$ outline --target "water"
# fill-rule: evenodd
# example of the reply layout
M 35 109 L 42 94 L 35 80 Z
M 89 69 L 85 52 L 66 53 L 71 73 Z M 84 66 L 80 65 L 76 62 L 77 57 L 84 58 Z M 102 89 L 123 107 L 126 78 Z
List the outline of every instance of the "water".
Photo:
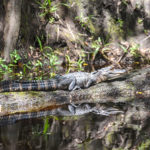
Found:
M 150 150 L 150 113 L 149 105 L 141 100 L 141 103 L 138 103 L 138 105 L 123 105 L 122 108 L 124 112 L 123 114 L 119 114 L 107 116 L 98 115 L 90 113 L 80 116 L 65 117 L 51 116 L 37 118 L 31 119 L 26 119 L 18 121 L 11 125 L 5 125 L 0 127 L 0 150 Z
M 9 149 L 16 150 L 31 150 L 29 149 L 36 150 L 63 150 L 76 149 L 74 150 L 81 149 L 87 149 L 92 150 L 101 149 L 103 146 L 101 139 L 99 139 L 99 137 L 104 131 L 105 125 L 109 124 L 108 123 L 108 119 L 106 119 L 106 117 L 98 115 L 90 114 L 88 114 L 83 116 L 65 117 L 59 117 L 53 116 L 45 118 L 40 118 L 23 120 L 19 121 L 12 125 L 8 125 L 0 127 L 0 150 L 11 150 Z M 110 121 L 112 118 L 114 117 L 110 117 Z

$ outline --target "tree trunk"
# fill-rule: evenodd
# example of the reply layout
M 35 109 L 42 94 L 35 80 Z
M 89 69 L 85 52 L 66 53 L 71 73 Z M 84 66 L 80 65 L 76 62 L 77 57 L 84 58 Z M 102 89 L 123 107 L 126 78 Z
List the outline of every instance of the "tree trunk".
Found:
M 20 26 L 21 14 L 21 8 L 22 0 L 7 0 L 9 1 L 4 1 L 5 9 L 6 12 L 5 19 L 4 36 L 3 34 L 4 42 L 4 53 L 3 51 L 4 59 L 7 61 L 5 62 L 10 62 L 10 52 L 15 48 L 19 33 Z

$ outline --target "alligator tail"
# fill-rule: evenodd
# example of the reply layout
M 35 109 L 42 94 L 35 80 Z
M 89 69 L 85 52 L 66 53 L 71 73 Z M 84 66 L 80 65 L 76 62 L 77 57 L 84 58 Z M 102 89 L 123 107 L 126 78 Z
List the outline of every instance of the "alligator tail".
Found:
M 57 89 L 57 84 L 58 86 L 57 80 L 53 79 L 50 80 L 46 80 L 38 81 L 35 80 L 31 81 L 4 81 L 0 82 L 0 92 L 8 92 L 23 91 L 49 91 L 47 90 L 52 91 Z

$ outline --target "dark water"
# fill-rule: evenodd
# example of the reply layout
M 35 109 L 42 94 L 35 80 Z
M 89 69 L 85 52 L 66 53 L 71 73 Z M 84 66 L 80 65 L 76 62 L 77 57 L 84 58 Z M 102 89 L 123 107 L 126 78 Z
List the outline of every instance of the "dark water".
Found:
M 100 136 L 103 136 L 104 131 L 109 122 L 114 118 L 114 116 L 110 117 L 109 116 L 109 121 L 104 116 L 89 114 L 83 116 L 65 117 L 59 117 L 53 116 L 45 118 L 39 118 L 19 121 L 12 125 L 8 125 L 2 126 L 0 128 L 0 150 L 68 150 L 72 149 L 77 150 L 99 150 L 103 149 L 103 144 L 101 139 Z
M 85 115 L 79 116 L 64 117 L 52 116 L 30 119 L 26 119 L 18 121 L 11 125 L 6 125 L 0 126 L 0 150 L 150 150 L 150 113 L 149 108 L 145 107 L 141 104 L 138 106 L 128 106 L 127 109 L 124 109 L 124 114 L 121 114 L 106 116 L 99 115 L 90 113 Z

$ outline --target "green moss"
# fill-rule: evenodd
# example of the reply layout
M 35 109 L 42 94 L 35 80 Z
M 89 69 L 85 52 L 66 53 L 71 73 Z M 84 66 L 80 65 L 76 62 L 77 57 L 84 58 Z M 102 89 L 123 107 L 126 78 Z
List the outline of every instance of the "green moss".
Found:
M 1 94 L 9 96 L 12 95 L 15 97 L 16 96 L 20 97 L 18 96 L 26 96 L 27 95 L 31 97 L 31 98 L 36 96 L 37 97 L 41 97 L 41 94 L 39 92 L 35 91 L 28 91 L 24 92 L 5 92 Z
M 138 149 L 139 150 L 149 150 L 150 148 L 150 139 L 148 139 L 140 145 Z
M 143 23 L 143 19 L 139 18 L 138 19 L 138 24 L 142 24 Z
M 123 21 L 120 19 L 119 18 L 116 22 L 112 17 L 109 21 L 108 26 L 108 32 L 111 36 L 114 41 L 115 38 L 119 39 L 117 38 L 122 39 L 123 35 L 123 28 L 122 30 L 123 25 Z
M 10 95 L 10 92 L 4 92 L 2 93 L 0 94 L 2 95 Z
M 114 136 L 114 132 L 113 131 L 109 133 L 108 133 L 105 139 L 105 140 L 107 144 L 108 145 L 112 145 L 115 138 Z

